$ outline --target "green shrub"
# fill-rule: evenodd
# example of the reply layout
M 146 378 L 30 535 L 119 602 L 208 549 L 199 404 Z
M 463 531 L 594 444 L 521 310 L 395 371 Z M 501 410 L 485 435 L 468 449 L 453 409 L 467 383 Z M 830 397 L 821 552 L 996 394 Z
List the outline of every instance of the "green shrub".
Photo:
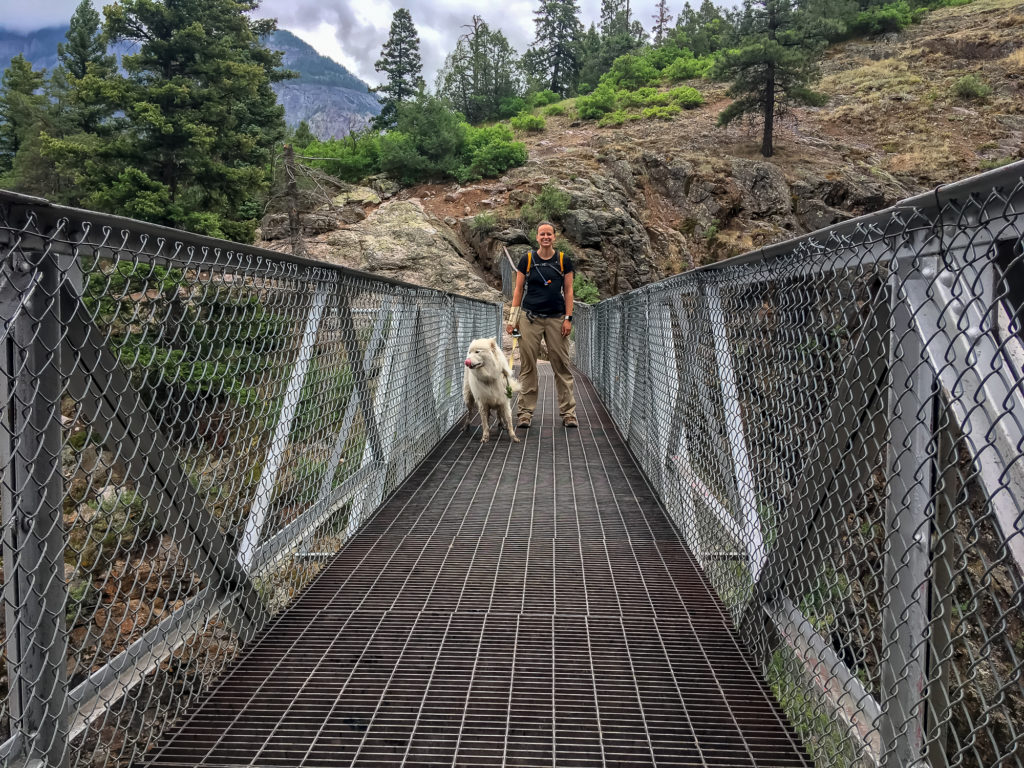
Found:
M 656 106 L 647 108 L 642 111 L 643 118 L 648 119 L 661 119 L 665 120 L 672 119 L 682 111 L 679 106 Z
M 545 130 L 545 122 L 543 117 L 532 114 L 528 112 L 523 112 L 511 118 L 509 122 L 513 128 L 519 131 L 538 132 Z
M 509 97 L 500 102 L 498 113 L 501 119 L 508 119 L 522 112 L 529 110 L 530 106 L 522 97 Z
M 671 102 L 684 109 L 692 109 L 703 105 L 704 101 L 702 95 L 694 88 L 687 86 L 682 86 L 671 90 L 667 93 Z
M 703 77 L 713 64 L 713 57 L 707 57 L 697 58 L 687 51 L 675 59 L 661 71 L 662 76 L 670 82 L 674 82 Z
M 954 86 L 954 94 L 959 98 L 982 100 L 991 95 L 992 90 L 990 86 L 975 75 L 966 75 L 958 80 Z
M 614 110 L 616 103 L 616 92 L 608 83 L 601 83 L 590 95 L 578 97 L 576 101 L 577 110 L 581 119 L 589 120 L 598 119 L 603 115 Z
M 660 92 L 656 89 L 651 87 L 646 87 L 631 91 L 619 91 L 617 95 L 617 100 L 616 104 L 619 109 L 627 109 L 644 107 L 649 106 L 665 106 L 669 104 L 670 100 L 669 94 Z
M 573 288 L 574 300 L 588 304 L 594 304 L 600 301 L 600 295 L 597 286 L 590 280 L 578 271 L 574 273 Z
M 497 225 L 497 216 L 493 213 L 485 212 L 476 215 L 470 222 L 470 227 L 476 234 L 486 234 L 494 230 Z
M 627 54 L 615 59 L 610 70 L 601 77 L 601 81 L 617 89 L 635 90 L 639 88 L 656 84 L 660 78 L 660 73 L 650 62 L 639 56 Z
M 562 100 L 562 96 L 555 92 L 549 89 L 545 89 L 534 94 L 531 99 L 533 106 L 538 107 L 546 106 Z
M 619 126 L 629 121 L 633 121 L 641 119 L 640 115 L 634 113 L 630 113 L 623 110 L 616 110 L 618 111 L 608 113 L 601 118 L 597 124 L 601 127 L 610 127 Z
M 529 157 L 525 144 L 521 142 L 515 142 L 496 140 L 483 145 L 474 151 L 471 157 L 469 167 L 470 173 L 480 178 L 489 178 L 499 176 L 510 168 L 524 165 Z
M 353 133 L 342 139 L 332 139 L 325 141 L 314 141 L 302 150 L 302 154 L 311 157 L 324 159 L 314 160 L 302 160 L 310 165 L 347 181 L 357 182 L 380 171 L 380 135 L 368 133 Z
M 547 116 L 560 116 L 565 114 L 565 109 L 564 105 L 560 104 L 553 104 L 546 107 L 543 113 Z
M 926 9 L 912 9 L 906 0 L 898 0 L 896 2 L 862 11 L 855 18 L 850 29 L 854 35 L 876 35 L 900 30 L 919 20 Z
M 523 206 L 520 211 L 520 218 L 523 223 L 530 227 L 534 226 L 542 220 L 554 221 L 561 218 L 568 210 L 571 203 L 571 196 L 554 185 L 549 184 L 542 189 L 531 202 Z

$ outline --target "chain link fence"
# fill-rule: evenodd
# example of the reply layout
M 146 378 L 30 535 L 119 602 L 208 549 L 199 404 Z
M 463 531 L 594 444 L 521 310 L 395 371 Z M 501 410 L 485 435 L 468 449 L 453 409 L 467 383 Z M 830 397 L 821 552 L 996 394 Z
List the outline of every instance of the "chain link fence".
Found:
M 619 428 L 670 512 L 818 766 L 1009 768 L 1024 765 L 1024 428 L 1024 163 L 1019 163 L 809 236 L 669 279 L 576 311 L 576 363 L 595 383 Z
M 40 200 L 0 192 L 0 316 L 2 320 L 2 585 L 4 610 L 0 618 L 0 765 L 127 766 L 226 668 L 244 642 L 269 623 L 465 412 L 461 397 L 462 359 L 471 339 L 500 333 L 501 307 L 135 221 L 52 206 Z

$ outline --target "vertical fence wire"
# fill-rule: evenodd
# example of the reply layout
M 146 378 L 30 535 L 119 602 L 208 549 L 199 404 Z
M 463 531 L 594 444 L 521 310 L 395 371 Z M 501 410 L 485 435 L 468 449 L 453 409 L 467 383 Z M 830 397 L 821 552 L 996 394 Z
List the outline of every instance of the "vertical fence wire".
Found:
M 115 766 L 132 764 L 173 718 L 199 696 L 236 656 L 240 647 L 285 607 L 462 415 L 461 363 L 470 338 L 494 335 L 502 317 L 498 306 L 123 219 L 62 208 L 0 192 L 0 400 L 3 406 L 2 567 L 4 610 L 0 616 L 0 765 Z
M 594 384 L 723 603 L 818 766 L 966 767 L 1020 766 L 1024 743 L 1024 230 L 1024 164 L 1020 163 L 811 236 L 663 281 L 576 311 L 576 363 Z

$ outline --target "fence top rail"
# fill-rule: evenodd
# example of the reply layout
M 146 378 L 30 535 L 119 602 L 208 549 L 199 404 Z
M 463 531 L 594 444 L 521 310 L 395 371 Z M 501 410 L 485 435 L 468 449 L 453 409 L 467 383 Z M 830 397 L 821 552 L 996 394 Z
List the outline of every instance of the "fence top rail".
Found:
M 337 275 L 390 285 L 395 287 L 446 296 L 490 306 L 496 305 L 485 300 L 419 285 L 330 263 L 291 255 L 273 250 L 199 234 L 116 215 L 55 204 L 46 199 L 0 188 L 0 205 L 29 208 L 40 218 L 40 224 L 54 231 L 60 230 L 59 223 L 63 220 L 75 225 L 126 232 L 139 236 L 191 248 L 205 249 L 214 254 L 222 254 L 226 257 L 223 262 L 217 259 L 218 265 L 226 265 L 232 255 L 241 256 L 248 260 L 254 257 L 307 269 L 322 270 Z M 71 246 L 86 245 L 83 237 L 82 241 L 68 241 Z M 46 237 L 46 230 L 32 233 Z M 240 261 L 230 266 L 242 266 L 244 262 Z
M 905 199 L 887 208 L 819 229 L 813 232 L 760 248 L 715 263 L 702 266 L 628 292 L 641 292 L 684 275 L 711 274 L 732 268 L 767 262 L 794 252 L 804 246 L 812 250 L 825 251 L 824 246 L 847 235 L 859 233 L 871 233 L 878 239 L 904 234 L 909 230 L 907 219 L 940 209 L 949 202 L 965 199 L 976 193 L 990 193 L 997 188 L 1015 187 L 1024 188 L 1024 159 L 951 184 L 940 185 L 931 190 Z M 921 226 L 934 226 L 934 220 L 921 218 Z M 890 231 L 890 225 L 896 222 L 896 227 Z

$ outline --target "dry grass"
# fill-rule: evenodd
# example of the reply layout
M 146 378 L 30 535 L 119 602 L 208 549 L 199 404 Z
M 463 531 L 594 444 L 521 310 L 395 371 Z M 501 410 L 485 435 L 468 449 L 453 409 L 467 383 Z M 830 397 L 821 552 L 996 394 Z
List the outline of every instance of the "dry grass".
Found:
M 920 90 L 923 79 L 912 72 L 906 62 L 893 58 L 887 58 L 847 70 L 834 73 L 822 79 L 820 85 L 820 90 L 830 94 L 855 95 L 865 100 L 870 100 L 882 95 L 904 95 Z
M 1024 73 L 1024 46 L 1012 52 L 1002 60 L 1002 64 L 1008 71 L 1016 73 Z

